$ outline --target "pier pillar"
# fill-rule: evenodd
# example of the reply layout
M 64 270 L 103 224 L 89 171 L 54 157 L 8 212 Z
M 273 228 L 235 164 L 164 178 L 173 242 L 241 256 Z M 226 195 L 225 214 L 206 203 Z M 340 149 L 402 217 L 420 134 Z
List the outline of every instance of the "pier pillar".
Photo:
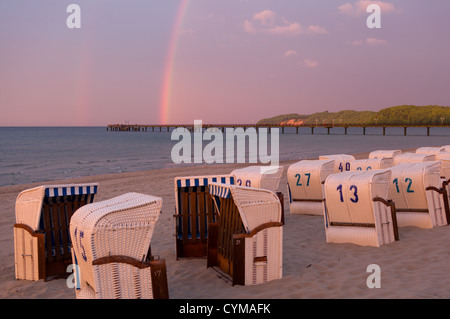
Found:
M 347 135 L 347 131 L 348 127 L 343 128 L 345 129 L 345 135 Z
M 404 136 L 408 135 L 407 134 L 407 127 L 404 127 Z
M 327 127 L 327 134 L 330 135 L 330 127 Z
M 430 127 L 427 127 L 427 136 L 430 136 Z
M 311 127 L 311 133 L 313 136 L 314 132 L 314 127 Z
M 284 134 L 284 127 L 282 127 L 282 134 Z
M 383 135 L 387 134 L 386 133 L 386 127 L 383 127 Z
M 366 127 L 363 127 L 363 135 L 366 135 Z
M 296 127 L 296 134 L 298 134 L 298 127 Z

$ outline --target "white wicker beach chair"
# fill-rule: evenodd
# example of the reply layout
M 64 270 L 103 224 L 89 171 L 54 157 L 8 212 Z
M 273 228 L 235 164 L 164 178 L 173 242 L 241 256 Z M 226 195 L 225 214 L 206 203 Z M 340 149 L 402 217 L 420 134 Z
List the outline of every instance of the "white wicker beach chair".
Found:
M 76 298 L 118 299 L 153 298 L 168 298 L 167 280 L 165 260 L 155 260 L 151 257 L 150 246 L 155 225 L 161 212 L 162 198 L 136 193 L 128 193 L 117 197 L 84 206 L 75 212 L 70 222 L 70 235 L 74 244 L 72 253 L 75 269 Z
M 319 156 L 319 160 L 334 160 L 335 164 L 334 171 L 334 173 L 337 173 L 347 171 L 351 170 L 350 169 L 350 162 L 354 161 L 355 157 L 351 155 L 345 154 L 335 154 L 333 155 L 327 155 Z
M 437 159 L 439 157 L 439 153 L 444 152 L 445 152 L 445 148 L 443 147 L 420 147 L 416 149 L 416 154 L 422 154 L 435 155 L 435 159 Z
M 207 227 L 208 223 L 217 222 L 217 212 L 209 192 L 209 183 L 216 182 L 231 184 L 235 184 L 235 177 L 229 173 L 224 175 L 214 175 L 196 176 L 176 177 L 174 181 L 175 187 L 175 213 L 174 217 L 175 221 L 176 253 L 177 258 L 205 257 L 207 253 Z
M 393 164 L 394 162 L 393 158 L 383 157 L 378 158 L 364 159 L 357 160 L 350 162 L 350 171 L 351 171 L 360 170 L 358 171 L 364 170 L 385 169 L 389 168 L 394 165 Z
M 382 245 L 391 243 L 398 239 L 398 230 L 396 225 L 395 210 L 393 202 L 387 200 L 389 183 L 391 174 L 389 170 L 367 170 L 365 171 L 352 171 L 331 175 L 326 179 L 324 188 L 326 201 L 326 212 L 324 216 L 326 239 L 327 243 L 351 243 L 362 246 L 371 246 L 378 247 Z
M 450 145 L 444 145 L 446 146 L 442 146 L 442 147 L 444 150 L 444 152 L 450 152 Z
M 46 185 L 25 190 L 20 193 L 16 199 L 15 210 L 16 222 L 14 226 L 15 270 L 15 279 L 37 280 L 42 279 L 46 280 L 50 277 L 67 275 L 67 267 L 71 262 L 71 248 L 72 244 L 68 231 L 69 223 L 73 213 L 80 207 L 93 201 L 98 189 L 98 183 L 86 184 Z
M 399 164 L 408 163 L 417 163 L 429 161 L 435 161 L 436 158 L 434 154 L 428 154 L 408 153 L 403 153 L 396 156 L 395 155 L 394 162 L 394 166 Z
M 376 150 L 371 152 L 370 152 L 368 157 L 369 159 L 376 158 L 382 158 L 386 157 L 389 158 L 393 158 L 398 155 L 402 153 L 402 151 L 400 150 Z
M 324 212 L 324 207 L 323 203 L 324 199 L 323 184 L 326 178 L 334 172 L 334 160 L 303 160 L 289 166 L 287 173 L 288 188 L 290 211 L 291 214 L 297 214 L 318 215 L 323 216 Z
M 225 278 L 229 278 L 234 285 L 255 285 L 282 278 L 282 247 L 283 225 L 281 221 L 281 206 L 278 196 L 269 190 L 216 183 L 210 183 L 210 191 L 219 210 L 219 222 L 209 224 L 207 267 L 212 267 L 220 272 Z
M 277 192 L 279 185 L 280 179 L 282 175 L 283 171 L 283 166 L 250 166 L 246 167 L 233 170 L 231 173 L 235 178 L 236 183 L 235 184 L 239 186 L 245 186 L 250 187 L 267 189 L 272 191 Z
M 447 225 L 449 220 L 448 196 L 446 191 L 443 186 L 440 176 L 441 163 L 437 161 L 429 161 L 420 163 L 407 163 L 394 166 L 390 169 L 392 173 L 389 190 L 389 198 L 395 202 L 397 218 L 399 227 L 412 226 L 423 228 L 431 228 L 437 226 Z

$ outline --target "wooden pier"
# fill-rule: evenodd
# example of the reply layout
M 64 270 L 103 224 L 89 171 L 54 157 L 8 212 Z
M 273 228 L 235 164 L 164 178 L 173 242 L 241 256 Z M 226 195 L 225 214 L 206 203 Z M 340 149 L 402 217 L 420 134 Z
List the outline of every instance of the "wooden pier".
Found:
M 309 128 L 313 135 L 315 129 L 326 128 L 328 136 L 334 128 L 344 128 L 344 134 L 347 135 L 349 128 L 361 128 L 363 135 L 366 135 L 366 128 L 378 128 L 382 129 L 382 134 L 386 135 L 388 128 L 403 128 L 403 135 L 407 135 L 408 128 L 419 127 L 426 129 L 427 136 L 430 136 L 431 127 L 432 128 L 450 127 L 450 124 L 436 125 L 423 125 L 387 124 L 325 124 L 321 125 L 315 124 L 289 125 L 277 124 L 202 124 L 202 129 L 215 128 L 224 133 L 226 128 L 244 128 L 244 129 L 252 127 L 257 129 L 262 128 L 268 128 L 270 134 L 271 128 L 279 128 L 281 133 L 285 134 L 285 128 L 295 128 L 295 133 L 299 134 L 299 128 Z M 194 124 L 151 124 L 147 125 L 133 124 L 110 124 L 106 127 L 107 131 L 120 132 L 126 131 L 135 132 L 170 132 L 171 129 L 184 128 L 191 132 L 194 131 Z

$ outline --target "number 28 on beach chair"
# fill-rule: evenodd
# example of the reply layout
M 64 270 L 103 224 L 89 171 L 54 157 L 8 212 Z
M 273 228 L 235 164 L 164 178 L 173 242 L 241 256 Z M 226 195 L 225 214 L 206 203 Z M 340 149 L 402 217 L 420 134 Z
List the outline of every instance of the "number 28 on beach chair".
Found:
M 67 267 L 71 262 L 71 251 L 72 243 L 69 234 L 69 225 L 71 217 L 76 210 L 86 204 L 92 203 L 98 188 L 98 183 L 87 184 L 45 185 L 21 191 L 16 200 L 15 211 L 16 222 L 14 226 L 15 270 L 15 279 L 23 279 L 36 281 L 42 279 L 46 280 L 50 277 L 67 275 Z
M 216 182 L 231 184 L 235 184 L 235 179 L 233 175 L 217 175 L 197 176 L 179 177 L 175 178 L 175 216 L 176 254 L 177 258 L 200 257 L 206 257 L 207 251 L 207 240 L 208 236 L 207 227 L 208 223 L 217 221 L 217 210 L 209 193 L 209 183 Z
M 164 260 L 156 260 L 151 256 L 150 245 L 155 225 L 161 212 L 162 198 L 136 193 L 128 193 L 111 199 L 83 206 L 74 213 L 70 225 L 70 234 L 73 244 L 72 256 L 75 267 L 75 277 L 76 298 L 115 299 L 167 299 L 168 295 L 166 268 Z
M 278 196 L 269 190 L 214 183 L 210 183 L 210 192 L 214 199 L 219 211 L 218 222 L 209 224 L 207 267 L 212 267 L 220 273 L 225 278 L 231 281 L 233 285 L 255 285 L 282 278 L 282 235 L 283 225 L 281 221 L 281 205 Z
M 368 170 L 364 171 L 352 171 L 331 175 L 326 179 L 325 184 L 326 212 L 324 216 L 326 239 L 328 243 L 351 243 L 362 246 L 371 246 L 378 247 L 382 245 L 391 243 L 398 239 L 398 231 L 396 222 L 395 209 L 393 202 L 387 200 L 389 183 L 391 174 L 389 170 Z

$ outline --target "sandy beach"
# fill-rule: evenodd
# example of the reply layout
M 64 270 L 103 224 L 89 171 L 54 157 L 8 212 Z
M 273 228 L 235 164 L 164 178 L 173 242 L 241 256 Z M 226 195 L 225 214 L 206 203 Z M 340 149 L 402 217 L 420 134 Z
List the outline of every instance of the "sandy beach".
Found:
M 166 260 L 170 299 L 206 299 L 211 298 L 250 299 L 343 298 L 357 299 L 386 298 L 450 298 L 450 277 L 448 273 L 450 261 L 448 245 L 450 238 L 450 227 L 446 226 L 427 230 L 410 227 L 400 228 L 400 241 L 378 248 L 357 246 L 350 244 L 327 244 L 325 240 L 324 220 L 319 216 L 290 215 L 286 187 L 286 170 L 294 161 L 280 163 L 285 167 L 279 190 L 285 194 L 285 216 L 283 256 L 283 279 L 255 286 L 233 286 L 220 278 L 215 271 L 206 268 L 206 259 L 192 259 L 176 260 L 175 254 L 174 219 L 174 177 L 183 176 L 228 173 L 235 168 L 247 165 L 220 165 L 197 167 L 183 167 L 140 172 L 86 177 L 69 180 L 0 187 L 0 298 L 26 298 L 75 299 L 75 291 L 68 288 L 64 279 L 32 282 L 14 279 L 14 252 L 13 225 L 15 221 L 14 209 L 16 197 L 22 190 L 43 184 L 64 183 L 96 182 L 100 184 L 96 202 L 129 192 L 138 192 L 162 197 L 164 202 L 162 212 L 155 229 L 152 242 L 152 254 Z M 366 281 L 369 275 L 366 267 L 375 263 L 381 267 L 381 288 L 368 288 Z M 367 158 L 367 154 L 356 154 L 356 158 Z

